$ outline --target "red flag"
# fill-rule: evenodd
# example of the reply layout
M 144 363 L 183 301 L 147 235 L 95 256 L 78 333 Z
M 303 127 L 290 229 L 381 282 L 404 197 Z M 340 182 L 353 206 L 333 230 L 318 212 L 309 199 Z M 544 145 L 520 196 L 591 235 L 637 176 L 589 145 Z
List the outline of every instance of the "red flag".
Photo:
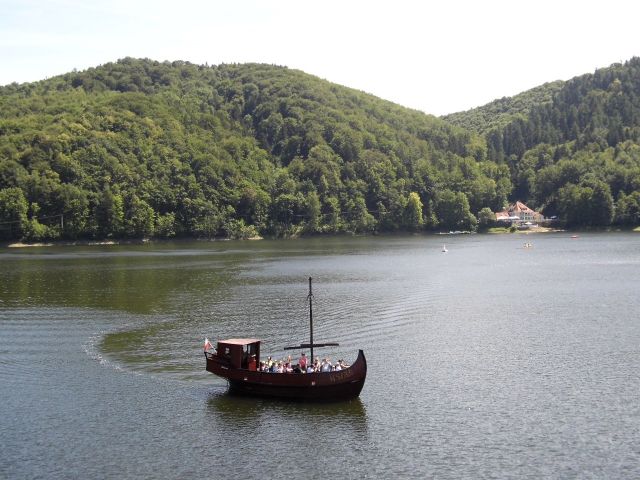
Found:
M 204 349 L 206 351 L 207 351 L 213 348 L 211 343 L 210 342 L 208 338 L 205 338 Z

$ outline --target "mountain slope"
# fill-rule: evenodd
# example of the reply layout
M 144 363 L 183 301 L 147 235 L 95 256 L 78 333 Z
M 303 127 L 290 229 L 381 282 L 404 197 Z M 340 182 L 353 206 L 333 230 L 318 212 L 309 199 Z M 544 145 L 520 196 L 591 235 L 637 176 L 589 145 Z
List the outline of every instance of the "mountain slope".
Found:
M 74 72 L 37 83 L 0 87 L 0 234 L 6 238 L 55 238 L 173 236 L 251 236 L 256 234 L 285 235 L 302 233 L 391 231 L 430 228 L 474 228 L 476 214 L 482 207 L 501 208 L 511 189 L 507 167 L 486 160 L 486 145 L 480 136 L 436 118 L 284 67 L 255 64 L 200 66 L 183 62 L 163 63 L 128 58 L 82 72 Z
M 484 134 L 488 147 L 488 158 L 499 164 L 508 164 L 515 189 L 513 195 L 535 207 L 543 208 L 547 215 L 558 215 L 569 225 L 607 225 L 612 222 L 623 225 L 639 225 L 640 218 L 640 58 L 634 58 L 622 64 L 615 64 L 558 84 L 546 84 L 541 102 L 532 103 L 524 110 L 511 101 L 506 111 L 496 113 L 496 102 L 474 110 L 449 116 L 450 121 L 470 127 Z M 533 90 L 522 95 L 532 97 Z
M 532 109 L 551 102 L 554 95 L 563 87 L 564 81 L 553 81 L 521 93 L 512 97 L 504 97 L 482 106 L 462 112 L 458 112 L 440 117 L 445 120 L 460 127 L 484 134 L 493 129 L 504 126 L 517 117 L 526 117 Z

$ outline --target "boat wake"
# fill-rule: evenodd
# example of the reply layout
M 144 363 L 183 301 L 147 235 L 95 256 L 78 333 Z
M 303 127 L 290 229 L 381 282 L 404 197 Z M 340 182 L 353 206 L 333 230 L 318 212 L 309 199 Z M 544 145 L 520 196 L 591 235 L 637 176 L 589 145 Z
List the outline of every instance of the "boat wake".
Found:
M 122 371 L 124 368 L 116 362 L 104 356 L 102 352 L 100 351 L 99 346 L 102 342 L 104 338 L 109 332 L 108 330 L 104 330 L 90 336 L 82 346 L 83 350 L 89 358 L 97 362 L 101 365 L 116 370 Z

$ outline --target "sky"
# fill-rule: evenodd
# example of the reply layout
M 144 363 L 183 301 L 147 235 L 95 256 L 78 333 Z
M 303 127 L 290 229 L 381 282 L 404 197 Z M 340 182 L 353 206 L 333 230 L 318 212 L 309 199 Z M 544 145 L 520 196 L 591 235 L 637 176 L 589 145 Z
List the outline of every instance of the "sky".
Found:
M 36 81 L 71 71 L 82 70 L 126 57 L 147 58 L 160 61 L 182 60 L 203 64 L 258 62 L 286 66 L 437 116 L 473 108 L 505 96 L 511 96 L 550 81 L 568 79 L 640 55 L 640 35 L 637 27 L 640 16 L 640 3 L 636 0 L 578 1 L 550 0 L 383 0 L 170 0 L 0 0 L 0 85 Z

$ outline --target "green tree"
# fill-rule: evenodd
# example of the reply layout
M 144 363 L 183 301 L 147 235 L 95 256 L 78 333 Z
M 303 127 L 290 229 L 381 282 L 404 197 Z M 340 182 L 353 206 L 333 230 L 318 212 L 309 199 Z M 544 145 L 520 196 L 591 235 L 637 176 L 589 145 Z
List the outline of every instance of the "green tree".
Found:
M 272 205 L 272 218 L 276 223 L 276 227 L 278 230 L 284 228 L 285 231 L 289 231 L 291 227 L 300 223 L 303 219 L 306 207 L 306 203 L 304 198 L 300 192 L 296 193 L 288 193 L 279 195 L 274 201 Z
M 570 183 L 558 190 L 558 208 L 561 217 L 568 226 L 605 226 L 610 224 L 613 216 L 613 201 L 607 184 L 599 180 L 590 181 L 590 185 L 577 185 Z
M 640 191 L 635 191 L 628 195 L 622 193 L 616 203 L 615 214 L 615 222 L 620 225 L 629 225 L 633 226 L 640 225 Z
M 486 230 L 489 228 L 494 226 L 496 222 L 495 218 L 496 218 L 494 213 L 489 207 L 483 207 L 478 214 L 478 226 L 480 230 Z
M 350 219 L 349 223 L 351 230 L 355 233 L 368 233 L 373 231 L 376 225 L 375 218 L 370 214 L 362 197 L 358 197 L 349 201 L 346 206 L 347 208 L 347 213 Z
M 408 197 L 406 209 L 406 226 L 411 230 L 417 231 L 421 229 L 424 223 L 423 218 L 423 204 L 417 192 L 411 192 Z
M 558 190 L 558 196 L 557 207 L 560 214 L 560 218 L 569 226 L 584 225 L 587 223 L 586 209 L 588 205 L 591 192 L 571 183 L 566 185 Z
M 258 236 L 258 232 L 253 225 L 247 225 L 243 219 L 230 219 L 224 226 L 224 230 L 228 238 L 237 239 L 247 239 L 254 238 Z
M 338 199 L 334 197 L 328 197 L 325 201 L 326 208 L 328 213 L 327 214 L 326 226 L 324 227 L 325 231 L 331 233 L 335 233 L 339 232 L 343 230 L 343 220 L 341 214 L 341 210 L 340 203 Z
M 125 217 L 125 234 L 130 237 L 139 238 L 145 238 L 154 235 L 155 219 L 155 212 L 144 200 L 140 199 L 137 195 L 133 195 L 129 202 Z
M 88 234 L 90 227 L 90 206 L 86 191 L 73 184 L 62 184 L 57 192 L 57 198 L 55 202 L 57 205 L 57 211 L 62 214 L 64 228 L 62 233 L 65 237 L 74 239 Z
M 467 231 L 472 231 L 476 229 L 477 223 L 476 217 L 471 213 L 468 200 L 466 196 L 463 192 L 454 192 L 450 190 L 443 190 L 439 195 L 436 207 L 436 211 L 438 219 L 439 225 L 445 229 Z
M 0 233 L 5 238 L 10 238 L 17 239 L 22 238 L 28 226 L 28 220 L 27 216 L 28 208 L 28 203 L 21 188 L 15 187 L 0 189 Z
M 589 222 L 591 225 L 606 226 L 610 224 L 613 218 L 614 208 L 613 198 L 608 184 L 602 181 L 595 181 L 592 187 L 592 191 L 589 208 L 590 208 L 590 217 Z
M 193 230 L 196 235 L 200 237 L 204 237 L 210 239 L 216 237 L 223 227 L 225 223 L 225 216 L 216 211 L 211 213 L 208 213 L 196 220 L 194 226 Z M 233 230 L 231 227 L 229 230 Z
M 248 183 L 241 191 L 241 195 L 237 205 L 236 212 L 238 217 L 244 219 L 247 223 L 255 225 L 261 228 L 265 227 L 268 216 L 268 211 L 270 203 L 270 197 L 265 191 L 256 185 L 252 185 Z
M 321 205 L 318 195 L 315 191 L 312 191 L 307 194 L 306 202 L 307 206 L 306 212 L 307 218 L 306 227 L 306 231 L 312 233 L 320 232 Z
M 121 195 L 112 193 L 111 189 L 108 187 L 103 190 L 98 204 L 96 210 L 96 215 L 101 234 L 108 237 L 113 236 L 118 237 L 124 233 L 124 223 L 125 219 L 124 210 L 124 202 Z
M 171 212 L 163 215 L 156 215 L 156 221 L 154 231 L 156 236 L 163 238 L 170 238 L 176 236 L 176 224 L 175 213 Z
M 27 222 L 24 231 L 24 238 L 29 241 L 35 242 L 43 240 L 48 238 L 52 235 L 49 228 L 45 225 L 41 224 L 37 219 L 33 218 Z

